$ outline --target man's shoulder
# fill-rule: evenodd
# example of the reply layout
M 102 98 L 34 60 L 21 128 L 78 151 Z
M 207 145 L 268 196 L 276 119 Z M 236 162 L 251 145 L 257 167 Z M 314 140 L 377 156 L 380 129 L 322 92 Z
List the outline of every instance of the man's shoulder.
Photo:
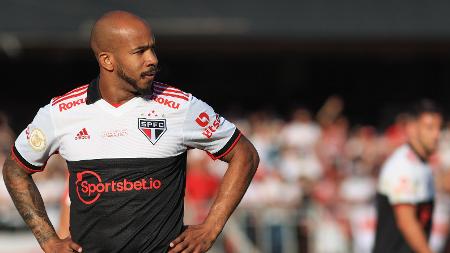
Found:
M 189 103 L 194 99 L 195 99 L 192 94 L 184 91 L 174 86 L 170 85 L 166 83 L 158 82 L 152 82 L 152 90 L 151 95 L 147 96 L 146 97 L 162 105 L 170 108 L 178 110 L 183 108 L 187 108 Z
M 382 173 L 384 176 L 391 177 L 398 174 L 405 174 L 415 173 L 415 166 L 421 161 L 417 157 L 414 152 L 409 146 L 410 145 L 405 144 L 396 149 L 388 158 L 382 168 Z
M 156 82 L 155 80 L 152 85 L 152 94 L 155 96 L 162 96 L 169 97 L 180 100 L 188 101 L 192 98 L 192 94 L 184 91 L 172 85 L 170 85 L 166 83 L 160 82 Z
M 86 104 L 87 91 L 88 89 L 89 84 L 85 84 L 80 86 L 79 86 L 69 91 L 62 95 L 52 98 L 50 103 L 51 107 L 52 110 L 58 112 L 63 112 L 68 111 Z

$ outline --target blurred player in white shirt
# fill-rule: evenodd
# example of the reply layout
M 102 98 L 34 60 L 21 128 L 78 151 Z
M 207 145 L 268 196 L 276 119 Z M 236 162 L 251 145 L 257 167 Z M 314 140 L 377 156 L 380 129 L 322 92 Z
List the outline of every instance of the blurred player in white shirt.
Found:
M 411 117 L 407 127 L 408 143 L 398 148 L 388 159 L 383 166 L 379 178 L 377 200 L 378 222 L 374 249 L 375 253 L 381 252 L 386 253 L 393 252 L 397 253 L 412 252 L 428 253 L 432 251 L 428 243 L 431 230 L 435 193 L 432 172 L 427 159 L 436 151 L 443 119 L 439 109 L 430 100 L 424 100 L 414 106 L 410 113 Z

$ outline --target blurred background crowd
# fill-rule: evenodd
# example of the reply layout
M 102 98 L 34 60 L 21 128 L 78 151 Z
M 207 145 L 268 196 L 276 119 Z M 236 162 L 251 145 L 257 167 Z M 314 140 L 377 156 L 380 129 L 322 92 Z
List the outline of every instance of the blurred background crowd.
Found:
M 257 173 L 247 193 L 212 250 L 217 253 L 257 252 L 284 253 L 313 253 L 370 252 L 374 240 L 376 217 L 374 198 L 379 170 L 388 155 L 406 140 L 405 131 L 406 117 L 402 112 L 407 104 L 422 98 L 430 98 L 442 106 L 445 116 L 450 114 L 450 0 L 423 1 L 289 0 L 268 1 L 252 0 L 205 1 L 201 0 L 104 1 L 0 0 L 0 60 L 1 78 L 0 101 L 0 167 L 7 155 L 16 136 L 31 122 L 39 107 L 49 103 L 50 99 L 91 81 L 97 76 L 98 66 L 89 48 L 89 37 L 92 23 L 106 11 L 120 9 L 132 12 L 148 20 L 154 30 L 160 69 L 157 80 L 177 87 L 205 101 L 231 121 L 255 144 L 261 159 Z M 203 151 L 193 150 L 189 152 L 186 197 L 186 223 L 199 223 L 205 216 L 226 167 L 221 161 L 213 161 Z M 450 187 L 447 172 L 450 168 L 450 122 L 443 127 L 439 150 L 431 159 L 438 192 L 431 243 L 434 252 L 447 252 L 450 209 L 447 191 Z M 37 243 L 13 206 L 2 179 L 0 182 L 0 253 L 28 253 L 41 252 Z M 66 163 L 58 156 L 52 156 L 44 172 L 33 176 L 42 194 L 51 220 L 57 228 L 60 224 L 60 210 L 65 207 Z
M 400 112 L 386 129 L 378 129 L 370 125 L 358 125 L 350 124 L 344 112 L 345 103 L 340 96 L 330 96 L 316 113 L 304 108 L 294 108 L 288 117 L 282 117 L 271 111 L 256 111 L 242 117 L 230 110 L 225 116 L 237 124 L 243 133 L 251 139 L 260 154 L 261 162 L 255 177 L 236 212 L 230 220 L 211 252 L 225 253 L 246 252 L 266 252 L 277 253 L 300 252 L 322 253 L 371 252 L 375 234 L 376 214 L 374 203 L 378 172 L 386 157 L 397 147 L 406 142 L 405 128 L 406 116 Z M 222 176 L 226 169 L 226 163 L 212 160 L 204 151 L 190 150 L 188 156 L 185 221 L 188 225 L 202 222 L 217 191 Z M 448 241 L 450 199 L 448 193 L 447 171 L 450 167 L 450 123 L 444 127 L 438 152 L 431 158 L 438 194 L 430 243 L 435 252 L 446 252 Z M 39 252 L 37 244 L 13 206 L 2 180 L 0 180 L 0 240 L 7 252 Z M 56 226 L 60 226 L 60 208 L 66 204 L 66 165 L 63 159 L 55 154 L 49 161 L 44 172 L 33 175 L 41 192 L 51 219 Z M 8 118 L 0 113 L 0 156 L 2 165 L 16 135 L 8 124 Z

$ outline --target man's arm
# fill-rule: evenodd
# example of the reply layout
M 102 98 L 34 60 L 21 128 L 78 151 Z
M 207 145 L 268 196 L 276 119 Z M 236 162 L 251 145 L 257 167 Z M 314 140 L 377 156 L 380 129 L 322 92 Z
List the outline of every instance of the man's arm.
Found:
M 393 206 L 395 215 L 396 222 L 399 229 L 403 235 L 408 244 L 414 252 L 423 253 L 430 253 L 432 252 L 428 245 L 425 233 L 419 221 L 416 216 L 416 206 L 409 204 L 397 204 Z
M 204 223 L 198 225 L 190 226 L 178 237 L 170 244 L 171 249 L 168 253 L 180 252 L 184 250 L 187 252 L 206 252 L 212 245 L 222 230 L 225 224 L 241 200 L 249 185 L 256 171 L 259 161 L 259 157 L 253 145 L 243 135 L 234 148 L 222 160 L 230 163 L 221 183 L 218 194 Z
M 70 223 L 70 202 L 69 204 L 67 200 L 69 195 L 65 195 L 62 201 L 61 202 L 60 214 L 59 221 L 59 226 L 57 230 L 57 233 L 60 238 L 65 238 L 69 236 L 70 236 L 70 229 L 69 231 Z
M 5 184 L 12 199 L 17 209 L 27 225 L 29 226 L 41 247 L 46 253 L 52 252 L 63 252 L 68 250 L 75 250 L 81 253 L 81 247 L 73 242 L 69 239 L 61 240 L 57 235 L 47 215 L 43 201 L 39 191 L 34 182 L 30 174 L 26 173 L 15 160 L 11 159 L 10 155 L 9 158 L 6 160 L 2 171 Z

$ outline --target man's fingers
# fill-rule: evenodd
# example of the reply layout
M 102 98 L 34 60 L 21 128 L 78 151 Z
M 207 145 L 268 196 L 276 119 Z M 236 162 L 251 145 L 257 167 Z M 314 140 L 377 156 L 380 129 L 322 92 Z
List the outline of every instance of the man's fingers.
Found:
M 185 249 L 186 249 L 188 245 L 189 244 L 184 241 L 182 241 L 180 242 L 176 244 L 175 243 L 173 248 L 172 246 L 172 249 L 168 252 L 171 253 L 176 253 L 181 252 Z
M 177 238 L 171 242 L 169 246 L 171 247 L 169 248 L 172 248 L 176 246 L 178 244 L 183 241 L 185 237 L 185 233 L 184 232 L 180 235 Z
M 183 251 L 182 249 L 181 253 L 189 253 L 194 252 L 198 252 L 200 251 L 195 251 L 195 246 L 190 245 L 192 246 L 187 245 L 187 246 Z
M 76 251 L 77 252 L 81 253 L 82 251 L 82 247 L 74 242 L 72 240 L 69 244 L 69 245 L 71 249 Z

